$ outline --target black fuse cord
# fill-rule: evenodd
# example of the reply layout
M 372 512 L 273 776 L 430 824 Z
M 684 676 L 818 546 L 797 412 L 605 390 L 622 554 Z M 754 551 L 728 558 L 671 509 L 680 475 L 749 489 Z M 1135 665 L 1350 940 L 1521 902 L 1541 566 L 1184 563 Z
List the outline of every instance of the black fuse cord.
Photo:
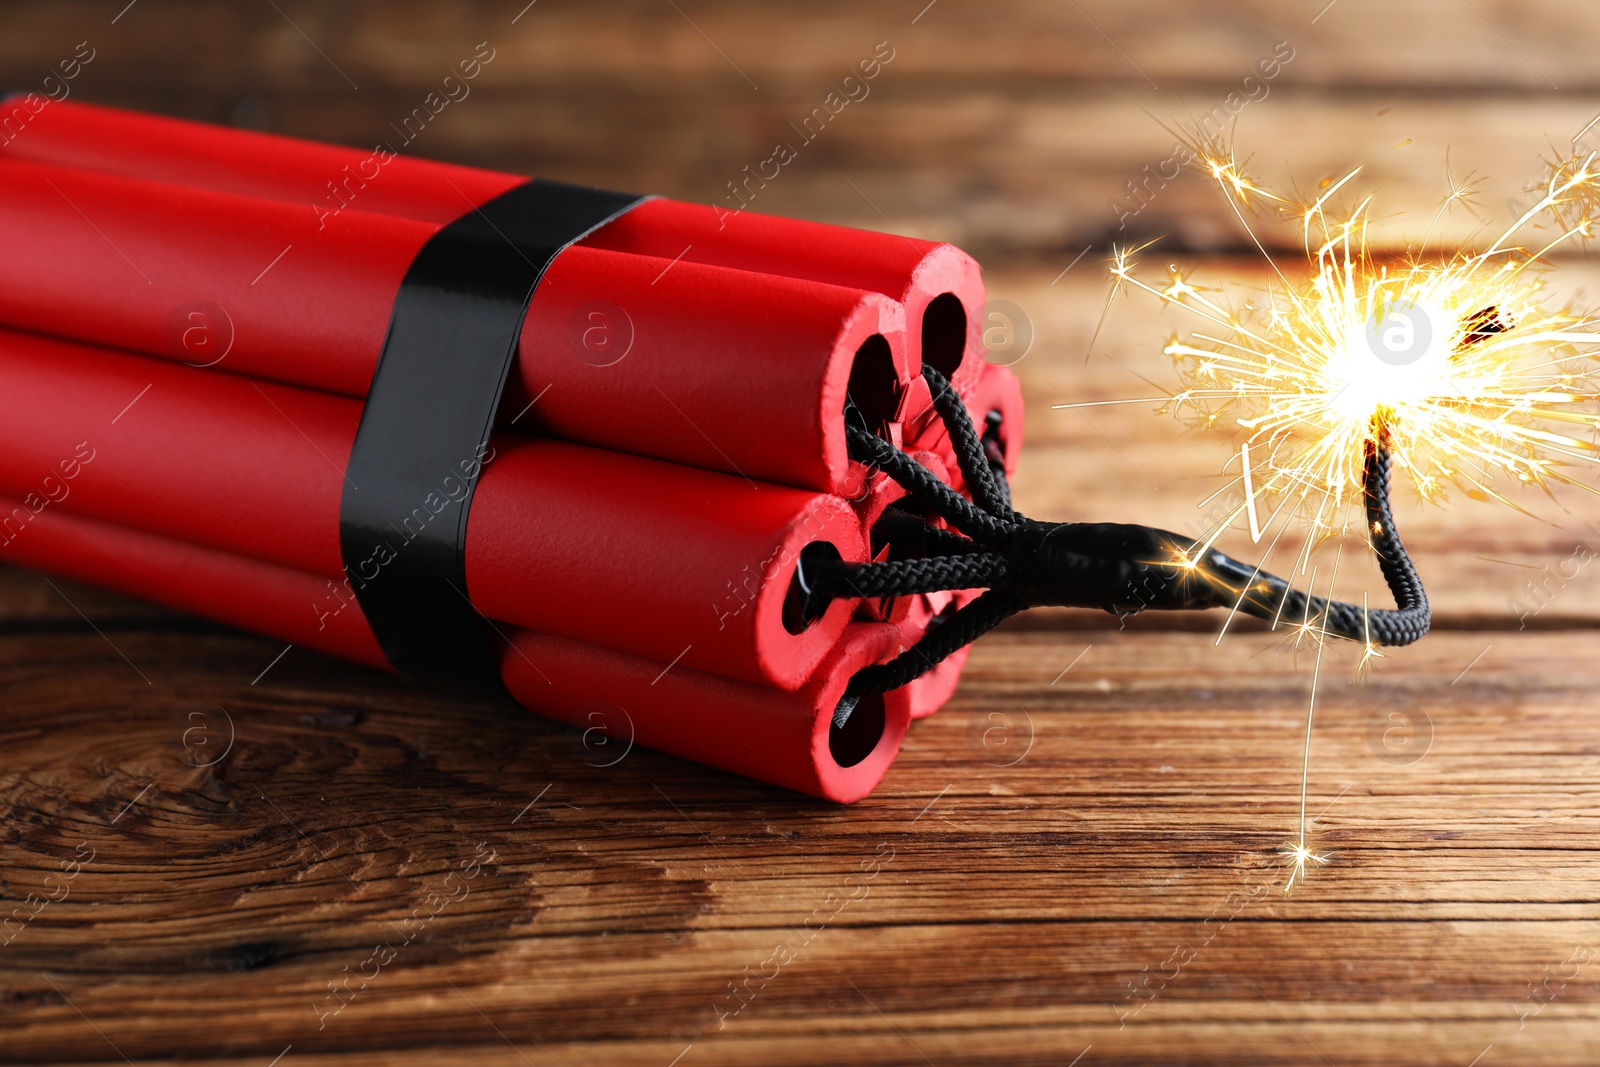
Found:
M 1383 646 L 1408 646 L 1429 631 L 1431 616 L 1426 590 L 1396 530 L 1390 505 L 1391 453 L 1380 443 L 1368 446 L 1363 475 L 1368 536 L 1397 607 L 1376 610 L 1297 591 L 1287 582 L 1183 536 L 1146 526 L 1114 523 L 1039 522 L 1013 510 L 1002 464 L 987 452 L 962 400 L 939 370 L 926 366 L 923 373 L 972 499 L 968 501 L 899 448 L 869 432 L 858 414 L 847 413 L 846 435 L 850 457 L 882 471 L 925 508 L 957 532 L 934 527 L 905 509 L 890 508 L 874 532 L 896 550 L 918 553 L 920 557 L 877 563 L 821 562 L 807 570 L 807 617 L 814 617 L 836 597 L 882 597 L 981 588 L 987 590 L 893 660 L 862 669 L 852 677 L 834 715 L 834 726 L 842 727 L 862 698 L 904 686 L 1015 613 L 1037 606 L 1100 608 L 1122 617 L 1145 610 L 1199 610 L 1225 606 L 1265 620 L 1315 621 L 1321 633 Z

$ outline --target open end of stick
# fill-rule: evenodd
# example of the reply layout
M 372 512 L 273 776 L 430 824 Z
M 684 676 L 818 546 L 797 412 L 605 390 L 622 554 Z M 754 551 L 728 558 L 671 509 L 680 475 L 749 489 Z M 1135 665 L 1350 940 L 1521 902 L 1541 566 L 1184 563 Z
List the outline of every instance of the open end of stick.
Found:
M 862 343 L 855 354 L 848 383 L 849 398 L 864 419 L 869 430 L 881 436 L 888 423 L 897 416 L 900 402 L 900 389 L 890 345 L 882 335 L 874 334 Z
M 881 740 L 886 726 L 886 713 L 883 695 L 876 694 L 862 696 L 843 726 L 835 724 L 830 727 L 829 750 L 834 761 L 841 769 L 857 765 L 870 756 Z
M 1003 470 L 1005 463 L 1005 433 L 1003 413 L 998 409 L 992 409 L 986 413 L 982 428 L 981 438 L 986 458 L 991 466 L 997 466 Z
M 802 548 L 783 603 L 782 620 L 785 629 L 791 634 L 798 635 L 813 625 L 822 617 L 831 601 L 825 598 L 812 596 L 808 576 L 825 562 L 838 563 L 842 561 L 841 553 L 834 544 L 824 541 L 814 541 Z
M 947 378 L 953 377 L 965 354 L 967 327 L 967 313 L 959 298 L 948 292 L 935 297 L 924 311 L 921 327 L 922 357 L 924 364 L 931 365 Z

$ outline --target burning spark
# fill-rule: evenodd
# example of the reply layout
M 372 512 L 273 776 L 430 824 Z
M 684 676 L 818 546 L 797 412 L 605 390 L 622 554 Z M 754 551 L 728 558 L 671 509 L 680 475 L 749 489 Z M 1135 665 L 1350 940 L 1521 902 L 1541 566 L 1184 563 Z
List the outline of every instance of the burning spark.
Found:
M 1329 857 L 1312 851 L 1307 844 L 1307 806 L 1310 758 L 1313 724 L 1323 649 L 1328 635 L 1312 616 L 1308 597 L 1306 617 L 1297 629 L 1297 637 L 1308 634 L 1316 641 L 1316 655 L 1312 675 L 1305 727 L 1302 769 L 1298 841 L 1291 845 L 1285 845 L 1279 853 L 1287 857 L 1291 870 L 1284 889 L 1286 895 L 1291 892 L 1297 881 L 1303 882 L 1307 873 L 1307 861 L 1313 861 L 1319 865 L 1327 864 Z M 1310 585 L 1311 590 L 1315 591 L 1316 573 L 1313 569 Z M 1331 576 L 1328 587 L 1331 594 L 1334 579 Z
M 1303 841 L 1297 844 L 1286 845 L 1280 851 L 1290 869 L 1290 876 L 1285 886 L 1285 894 L 1289 893 L 1297 882 L 1303 882 L 1308 874 L 1308 864 L 1325 865 L 1329 862 L 1330 856 L 1310 850 Z
M 1498 476 L 1543 488 L 1575 481 L 1568 468 L 1600 459 L 1593 435 L 1600 425 L 1593 403 L 1600 392 L 1587 367 L 1600 350 L 1600 320 L 1565 308 L 1552 310 L 1542 302 L 1547 255 L 1563 245 L 1593 236 L 1600 197 L 1600 166 L 1594 153 L 1552 161 L 1542 197 L 1482 251 L 1425 252 L 1442 214 L 1457 202 L 1471 212 L 1478 179 L 1447 176 L 1448 192 L 1420 245 L 1405 258 L 1389 263 L 1368 251 L 1370 197 L 1340 215 L 1328 205 L 1360 172 L 1352 171 L 1302 204 L 1249 180 L 1230 148 L 1213 140 L 1192 145 L 1198 167 L 1213 181 L 1275 275 L 1266 293 L 1235 308 L 1173 265 L 1161 286 L 1140 278 L 1135 257 L 1148 246 L 1119 250 L 1113 256 L 1111 294 L 1136 289 L 1197 316 L 1201 324 L 1189 338 L 1174 337 L 1165 347 L 1182 381 L 1163 409 L 1198 426 L 1242 428 L 1242 503 L 1203 541 L 1202 553 L 1234 522 L 1248 517 L 1253 543 L 1262 540 L 1256 496 L 1281 495 L 1292 501 L 1278 534 L 1297 518 L 1311 530 L 1296 563 L 1302 574 L 1316 542 L 1366 525 L 1349 517 L 1349 507 L 1361 508 L 1366 455 L 1386 447 L 1424 501 L 1440 501 L 1451 484 L 1473 497 L 1515 505 L 1493 485 Z M 1326 622 L 1308 610 L 1306 619 L 1286 620 L 1297 641 L 1313 640 L 1317 654 L 1305 724 L 1298 840 L 1281 850 L 1290 868 L 1286 893 L 1330 858 L 1308 846 L 1306 813 L 1311 739 Z M 1245 215 L 1257 204 L 1270 204 L 1298 225 L 1308 267 L 1305 278 L 1293 280 L 1273 261 Z M 1357 676 L 1381 657 L 1367 621 Z M 1550 226 L 1542 244 L 1526 245 L 1528 231 Z
M 1231 152 L 1213 144 L 1196 146 L 1200 169 L 1209 175 L 1264 255 L 1244 211 L 1256 203 L 1271 203 L 1299 224 L 1309 268 L 1306 279 L 1293 281 L 1268 258 L 1276 277 L 1265 294 L 1235 309 L 1173 266 L 1163 286 L 1138 277 L 1135 247 L 1116 252 L 1111 269 L 1112 292 L 1135 288 L 1196 315 L 1203 323 L 1189 338 L 1172 340 L 1163 350 L 1179 364 L 1182 383 L 1168 409 L 1202 426 L 1229 424 L 1242 428 L 1254 466 L 1241 516 L 1254 509 L 1255 496 L 1290 492 L 1313 498 L 1305 516 L 1323 537 L 1344 528 L 1335 513 L 1359 499 L 1365 451 L 1383 438 L 1423 499 L 1438 501 L 1452 484 L 1476 498 L 1509 499 L 1492 487 L 1497 474 L 1542 487 L 1573 480 L 1564 468 L 1600 458 L 1592 433 L 1600 424 L 1591 403 L 1600 393 L 1586 366 L 1600 350 L 1600 324 L 1593 317 L 1541 304 L 1545 258 L 1552 250 L 1594 232 L 1593 206 L 1600 202 L 1600 165 L 1593 154 L 1553 162 L 1542 197 L 1483 251 L 1431 256 L 1418 252 L 1397 263 L 1382 262 L 1367 249 L 1370 198 L 1340 217 L 1328 204 L 1357 175 L 1354 170 L 1306 204 L 1279 195 L 1247 178 Z M 1519 235 L 1541 223 L 1554 223 L 1558 232 L 1535 248 L 1518 243 Z M 1443 206 L 1468 200 L 1475 180 L 1452 181 Z
M 1385 658 L 1371 638 L 1370 625 L 1370 617 L 1367 594 L 1363 592 L 1363 647 L 1361 657 L 1357 666 L 1357 678 L 1363 677 L 1370 666 L 1372 660 Z

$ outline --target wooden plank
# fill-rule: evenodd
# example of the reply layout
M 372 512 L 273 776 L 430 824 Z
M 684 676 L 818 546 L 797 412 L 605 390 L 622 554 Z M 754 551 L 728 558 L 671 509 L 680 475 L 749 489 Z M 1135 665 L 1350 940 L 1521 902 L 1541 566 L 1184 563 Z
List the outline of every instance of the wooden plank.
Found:
M 1216 649 L 1205 635 L 1017 631 L 981 643 L 955 705 L 916 727 L 880 795 L 849 809 L 831 808 L 640 750 L 614 768 L 589 767 L 577 736 L 497 708 L 423 693 L 375 673 L 296 652 L 256 687 L 249 680 L 274 647 L 255 639 L 111 633 L 120 653 L 97 635 L 0 640 L 8 696 L 5 893 L 10 903 L 67 886 L 0 949 L 0 1013 L 10 1057 L 115 1059 L 83 1016 L 135 1062 L 187 1053 L 269 1059 L 284 1048 L 357 1062 L 410 1062 L 400 1050 L 457 1035 L 487 1056 L 508 1054 L 484 1019 L 539 1062 L 576 1062 L 587 1039 L 631 1063 L 693 1045 L 711 1063 L 769 1051 L 780 1063 L 823 1052 L 836 1062 L 897 1061 L 907 1038 L 937 1062 L 1027 1062 L 1093 1045 L 1104 1063 L 1196 1054 L 1195 1032 L 1233 1033 L 1209 1063 L 1249 1051 L 1267 1062 L 1304 1062 L 1296 1029 L 1346 1062 L 1379 1062 L 1393 1041 L 1410 1040 L 1430 1061 L 1528 1042 L 1551 1062 L 1582 1062 L 1600 1001 L 1592 984 L 1574 978 L 1520 1031 L 1530 989 L 1596 938 L 1600 827 L 1593 814 L 1600 748 L 1587 635 L 1503 635 L 1481 658 L 1482 634 L 1438 634 L 1355 690 L 1328 669 L 1312 760 L 1313 842 L 1336 858 L 1291 898 L 1273 849 L 1294 835 L 1307 671 L 1263 638 L 1237 636 Z M 1371 732 L 1396 706 L 1433 731 L 1419 760 Z M 1183 945 L 1195 953 L 1149 1002 L 1128 989 Z M 787 944 L 797 952 L 745 1002 L 727 991 Z M 397 953 L 360 991 L 327 998 L 383 942 Z M 223 739 L 222 707 L 233 716 L 233 747 L 207 768 Z M 75 855 L 85 860 L 70 882 L 44 880 Z M 467 878 L 479 841 L 495 856 Z M 1064 677 L 1055 677 L 1087 642 L 1094 646 Z
M 37 633 L 49 627 L 89 629 L 88 618 L 103 627 L 139 626 L 193 631 L 201 628 L 216 629 L 214 625 L 168 609 L 127 598 L 104 590 L 63 579 L 44 580 L 43 576 L 7 566 L 0 566 L 0 632 L 20 632 Z
M 886 39 L 903 49 L 906 67 L 954 76 L 1067 81 L 1127 88 L 1187 86 L 1238 81 L 1281 39 L 1294 46 L 1291 74 L 1309 84 L 1408 89 L 1593 90 L 1595 73 L 1570 43 L 1594 35 L 1600 18 L 1583 0 L 1557 0 L 1535 6 L 1484 0 L 1472 18 L 1443 17 L 1434 6 L 1343 0 L 1327 8 L 1257 0 L 1176 6 L 1159 0 L 1060 5 L 1044 0 L 1002 0 L 984 7 L 906 2 L 868 7 L 842 0 L 815 0 L 796 18 L 727 0 L 696 0 L 678 10 L 646 0 L 623 0 L 600 7 L 562 3 L 440 6 L 421 0 L 358 0 L 330 8 L 301 0 L 272 6 L 231 6 L 184 0 L 137 7 L 112 24 L 104 5 L 85 0 L 21 0 L 8 6 L 8 34 L 0 49 L 0 62 L 38 64 L 42 47 L 98 35 L 153 76 L 205 86 L 236 85 L 261 73 L 281 84 L 302 83 L 311 75 L 341 85 L 332 64 L 383 84 L 419 84 L 441 75 L 438 50 L 490 39 L 518 61 L 506 75 L 526 85 L 576 73 L 597 80 L 712 79 L 753 92 L 734 67 L 745 69 L 762 86 L 845 73 L 861 48 Z M 184 32 L 206 37 L 208 48 L 176 51 L 170 44 Z
M 1375 238 L 1395 249 L 1428 233 L 1445 246 L 1471 239 L 1480 223 L 1464 209 L 1431 224 L 1452 175 L 1479 175 L 1478 217 L 1507 219 L 1507 202 L 1540 177 L 1539 154 L 1563 148 L 1595 117 L 1592 71 L 1558 43 L 1589 31 L 1597 17 L 1590 5 L 1482 5 L 1484 17 L 1441 19 L 1434 12 L 1343 0 L 1314 24 L 1267 2 L 1173 12 L 1155 0 L 1083 10 L 1031 1 L 968 10 L 944 3 L 910 26 L 913 5 L 895 17 L 832 0 L 774 39 L 768 14 L 725 2 L 695 4 L 693 13 L 643 1 L 606 9 L 550 5 L 502 27 L 474 7 L 410 4 L 236 9 L 189 2 L 136 7 L 112 29 L 94 4 L 19 4 L 0 47 L 0 73 L 19 88 L 40 88 L 51 54 L 69 55 L 82 35 L 92 38 L 97 56 L 72 85 L 75 97 L 361 145 L 396 139 L 391 125 L 412 112 L 486 36 L 496 51 L 464 100 L 450 104 L 406 150 L 435 157 L 718 203 L 784 140 L 799 157 L 755 190 L 753 209 L 954 240 L 987 257 L 1074 254 L 1086 244 L 1170 234 L 1174 244 L 1195 249 L 1238 248 L 1243 239 L 1226 208 L 1200 179 L 1170 181 L 1171 126 L 1237 105 L 1239 147 L 1271 181 L 1309 190 L 1359 164 L 1387 222 Z M 895 51 L 860 101 L 848 104 L 809 142 L 795 128 L 881 40 Z M 1252 101 L 1227 95 L 1284 39 L 1295 55 Z M 210 47 L 175 51 L 169 45 L 192 34 Z

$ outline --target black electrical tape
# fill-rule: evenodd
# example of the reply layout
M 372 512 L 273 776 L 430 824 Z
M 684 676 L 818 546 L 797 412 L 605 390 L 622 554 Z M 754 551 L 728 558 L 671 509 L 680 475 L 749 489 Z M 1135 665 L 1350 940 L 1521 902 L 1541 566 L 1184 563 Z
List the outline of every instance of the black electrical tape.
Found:
M 368 623 L 389 662 L 408 676 L 469 683 L 489 692 L 505 691 L 478 613 L 467 598 L 465 544 L 470 503 L 484 462 L 493 461 L 488 443 L 529 303 L 544 272 L 565 248 L 643 201 L 644 197 L 536 179 L 502 194 L 442 228 L 419 250 L 401 285 L 349 459 L 341 505 L 342 561 Z

